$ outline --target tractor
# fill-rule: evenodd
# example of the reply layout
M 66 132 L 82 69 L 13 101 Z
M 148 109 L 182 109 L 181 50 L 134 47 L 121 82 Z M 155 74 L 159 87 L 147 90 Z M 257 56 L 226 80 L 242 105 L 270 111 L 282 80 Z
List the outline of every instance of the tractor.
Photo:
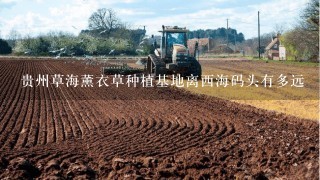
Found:
M 150 75 L 155 78 L 166 75 L 179 74 L 182 76 L 198 76 L 199 80 L 201 77 L 202 71 L 200 63 L 196 59 L 196 54 L 198 47 L 198 43 L 195 44 L 194 52 L 191 56 L 187 47 L 187 34 L 188 30 L 186 28 L 182 28 L 175 26 L 164 26 L 163 24 L 161 33 L 162 33 L 160 48 L 158 48 L 155 39 L 153 44 L 154 54 L 151 54 L 146 58 L 141 59 L 136 63 L 144 65 L 144 69 L 138 69 L 130 67 L 125 64 L 121 66 L 116 66 L 102 67 L 101 71 L 104 74 L 114 74 L 116 73 L 125 75 L 134 73 L 139 74 L 145 74 Z
M 161 33 L 162 33 L 160 48 L 157 48 L 156 43 L 154 43 L 154 54 L 148 55 L 146 66 L 146 70 L 147 74 L 151 74 L 152 76 L 156 77 L 160 75 L 179 74 L 182 76 L 188 76 L 192 75 L 201 78 L 202 71 L 200 63 L 196 59 L 196 52 L 198 48 L 197 42 L 195 46 L 194 54 L 191 55 L 187 47 L 187 34 L 188 30 L 185 28 L 181 28 L 176 26 L 170 27 L 172 26 L 164 26 L 163 24 Z

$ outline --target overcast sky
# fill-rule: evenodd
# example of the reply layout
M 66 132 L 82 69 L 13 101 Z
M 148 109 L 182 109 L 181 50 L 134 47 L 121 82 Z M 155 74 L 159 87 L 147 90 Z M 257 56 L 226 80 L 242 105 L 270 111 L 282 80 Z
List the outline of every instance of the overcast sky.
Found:
M 141 28 L 146 25 L 147 34 L 158 34 L 157 31 L 161 29 L 161 25 L 171 25 L 186 26 L 189 30 L 204 29 L 215 29 L 221 27 L 225 27 L 229 18 L 229 27 L 234 28 L 243 33 L 246 39 L 254 37 L 257 37 L 257 12 L 260 11 L 261 17 L 261 34 L 270 32 L 274 30 L 276 25 L 283 24 L 288 30 L 295 24 L 308 0 L 223 0 L 126 0 L 34 0 L 0 0 L 0 36 L 6 38 L 11 30 L 13 29 L 24 35 L 28 34 L 35 35 L 52 31 L 62 31 L 71 32 L 77 34 L 83 29 L 88 28 L 88 19 L 93 12 L 100 8 L 110 8 L 114 9 L 121 20 L 130 23 L 132 28 Z

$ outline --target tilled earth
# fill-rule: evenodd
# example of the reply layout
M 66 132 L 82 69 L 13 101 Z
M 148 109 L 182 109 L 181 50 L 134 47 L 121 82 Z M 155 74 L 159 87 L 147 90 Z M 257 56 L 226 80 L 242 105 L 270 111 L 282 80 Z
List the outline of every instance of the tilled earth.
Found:
M 49 179 L 158 179 L 162 177 L 172 179 L 272 179 L 276 178 L 291 179 L 319 179 L 319 122 L 292 117 L 212 97 L 194 95 L 177 88 L 158 88 L 128 87 L 124 84 L 117 88 L 112 82 L 111 75 L 107 82 L 109 86 L 99 88 L 97 82 L 102 64 L 90 65 L 84 61 L 77 60 L 35 60 L 1 59 L 0 64 L 0 179 L 32 178 Z M 50 83 L 48 87 L 38 86 L 36 80 L 33 87 L 23 87 L 22 77 L 27 74 L 31 75 L 35 80 L 39 74 L 49 74 L 49 82 L 53 74 L 77 75 L 81 84 L 81 75 L 87 74 L 94 75 L 94 87 L 67 87 L 65 83 L 58 86 Z

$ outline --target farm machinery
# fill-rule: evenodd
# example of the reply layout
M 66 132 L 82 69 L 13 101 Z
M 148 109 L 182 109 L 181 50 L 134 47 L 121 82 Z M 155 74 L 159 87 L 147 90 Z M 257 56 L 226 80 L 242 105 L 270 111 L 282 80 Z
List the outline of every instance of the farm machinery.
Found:
M 143 69 L 133 68 L 127 65 L 127 63 L 123 63 L 122 65 L 112 65 L 104 67 L 102 67 L 102 70 L 104 74 L 111 75 L 120 74 L 124 75 L 133 74 L 140 74 L 144 72 L 144 70 Z
M 101 71 L 105 74 L 118 73 L 128 74 L 134 72 L 134 73 L 139 72 L 152 75 L 154 77 L 161 75 L 179 74 L 182 76 L 187 76 L 191 75 L 201 77 L 202 71 L 200 63 L 196 59 L 196 53 L 198 46 L 197 42 L 195 45 L 195 49 L 193 54 L 190 53 L 187 47 L 187 34 L 188 30 L 186 28 L 182 28 L 175 26 L 162 26 L 162 30 L 160 31 L 162 34 L 160 46 L 158 48 L 155 40 L 153 44 L 154 50 L 154 54 L 147 55 L 149 56 L 143 60 L 144 68 L 139 70 L 125 66 L 125 68 L 120 66 L 118 68 L 112 67 L 103 67 Z

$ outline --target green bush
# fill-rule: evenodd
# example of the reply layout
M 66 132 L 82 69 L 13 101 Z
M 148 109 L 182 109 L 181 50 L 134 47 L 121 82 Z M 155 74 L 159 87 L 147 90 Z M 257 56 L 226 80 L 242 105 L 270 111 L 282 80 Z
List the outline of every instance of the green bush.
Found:
M 16 55 L 22 55 L 45 56 L 54 56 L 58 55 L 63 56 L 81 56 L 85 54 L 96 55 L 109 55 L 109 52 L 114 49 L 115 55 L 123 54 L 130 55 L 136 55 L 135 49 L 132 41 L 126 40 L 128 39 L 109 37 L 110 38 L 97 37 L 87 34 L 80 34 L 79 36 L 75 36 L 71 34 L 58 32 L 52 32 L 45 35 L 34 37 L 26 37 L 17 41 L 14 50 L 13 50 Z
M 2 39 L 0 39 L 0 54 L 11 54 L 12 53 L 12 49 L 7 42 L 8 41 L 6 41 Z

